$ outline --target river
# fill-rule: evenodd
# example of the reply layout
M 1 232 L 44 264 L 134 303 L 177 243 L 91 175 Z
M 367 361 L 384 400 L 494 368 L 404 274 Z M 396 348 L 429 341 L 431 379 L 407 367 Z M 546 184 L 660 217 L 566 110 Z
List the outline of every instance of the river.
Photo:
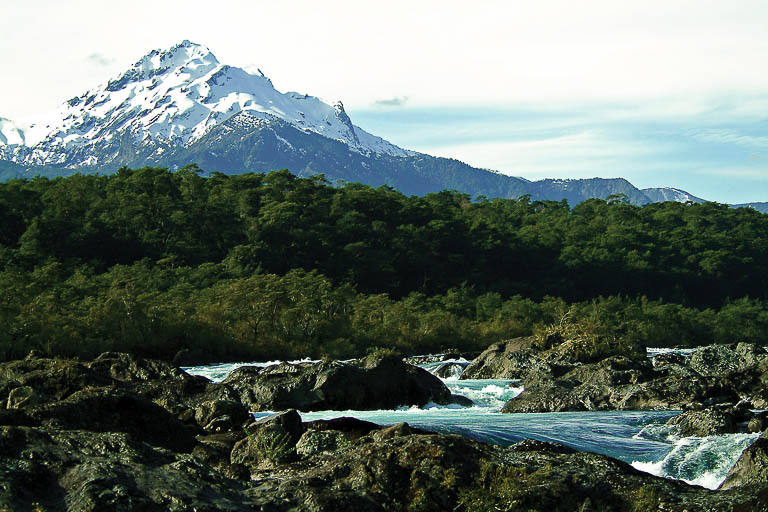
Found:
M 394 410 L 301 412 L 303 421 L 349 416 L 383 425 L 406 422 L 413 426 L 432 431 L 461 434 L 474 439 L 506 446 L 527 438 L 560 443 L 576 449 L 607 455 L 631 464 L 639 470 L 713 489 L 719 486 L 744 449 L 756 440 L 759 434 L 731 434 L 703 437 L 680 437 L 664 422 L 681 411 L 627 411 L 518 414 L 501 414 L 500 407 L 523 391 L 519 381 L 501 379 L 459 380 L 460 370 L 466 361 L 452 361 L 457 369 L 451 377 L 442 379 L 451 392 L 469 397 L 476 404 L 472 407 L 428 405 L 422 408 L 404 407 Z M 230 363 L 183 368 L 190 374 L 201 375 L 217 382 L 222 381 L 235 368 L 246 365 L 267 366 L 277 362 L 259 363 Z M 448 361 L 418 365 L 433 373 Z M 271 413 L 253 413 L 258 419 Z

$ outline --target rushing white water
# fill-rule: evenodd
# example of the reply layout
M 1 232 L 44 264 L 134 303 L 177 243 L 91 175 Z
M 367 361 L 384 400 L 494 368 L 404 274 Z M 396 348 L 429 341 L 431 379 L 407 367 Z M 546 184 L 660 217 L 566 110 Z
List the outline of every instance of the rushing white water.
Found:
M 687 437 L 676 440 L 671 451 L 660 461 L 632 461 L 632 465 L 637 469 L 659 476 L 679 479 L 691 484 L 698 485 L 711 489 L 716 489 L 723 481 L 743 451 L 755 441 L 760 434 L 735 434 L 701 437 Z
M 474 407 L 427 405 L 423 407 L 402 407 L 396 410 L 301 412 L 304 421 L 350 416 L 384 425 L 406 422 L 415 427 L 438 432 L 461 434 L 477 440 L 507 446 L 527 438 L 555 442 L 577 449 L 607 455 L 624 461 L 643 471 L 659 476 L 676 479 L 713 489 L 719 486 L 744 449 L 757 439 L 758 434 L 733 434 L 700 438 L 692 437 L 679 438 L 674 427 L 664 423 L 680 411 L 625 411 L 522 414 L 504 414 L 499 411 L 506 402 L 523 392 L 522 382 L 505 379 L 459 380 L 460 370 L 469 363 L 461 359 L 420 365 L 433 373 L 450 364 L 450 376 L 442 379 L 451 392 L 472 399 Z M 243 365 L 267 366 L 279 363 L 274 361 L 266 363 L 233 363 L 185 368 L 188 373 L 205 376 L 215 381 L 222 381 L 230 371 Z M 254 413 L 257 418 L 272 413 Z
M 664 354 L 668 354 L 672 353 L 676 354 L 680 354 L 686 357 L 690 357 L 694 353 L 700 349 L 698 347 L 694 348 L 657 348 L 647 347 L 646 351 L 649 358 L 652 359 L 659 355 Z
M 262 367 L 273 366 L 281 363 L 283 361 L 271 361 L 267 362 L 246 362 L 224 363 L 187 367 L 182 367 L 182 369 L 191 375 L 199 375 L 207 378 L 214 382 L 220 382 L 226 378 L 231 372 L 238 368 L 245 366 L 253 366 Z M 317 360 L 305 359 L 300 360 L 290 361 L 290 364 L 319 362 Z

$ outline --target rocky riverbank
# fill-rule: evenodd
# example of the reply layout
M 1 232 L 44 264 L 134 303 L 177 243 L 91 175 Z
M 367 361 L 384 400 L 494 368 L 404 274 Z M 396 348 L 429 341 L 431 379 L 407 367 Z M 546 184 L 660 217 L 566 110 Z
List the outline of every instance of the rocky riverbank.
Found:
M 468 365 L 461 378 L 509 378 L 522 380 L 525 391 L 506 405 L 503 412 L 552 412 L 567 411 L 703 409 L 715 405 L 733 408 L 768 408 L 768 353 L 761 347 L 746 343 L 702 347 L 687 357 L 679 354 L 662 354 L 652 360 L 642 355 L 613 355 L 594 362 L 582 362 L 561 345 L 545 350 L 536 350 L 534 338 L 521 338 L 493 345 Z M 737 423 L 747 422 L 752 418 L 746 412 L 736 419 Z
M 721 491 L 711 491 L 642 473 L 624 463 L 601 455 L 577 452 L 559 445 L 528 440 L 507 448 L 481 443 L 456 435 L 429 433 L 400 424 L 387 428 L 352 418 L 306 422 L 292 409 L 254 422 L 232 381 L 218 384 L 188 374 L 168 364 L 110 353 L 88 362 L 34 357 L 0 365 L 0 506 L 0 510 L 227 511 L 445 510 L 450 511 L 518 510 L 764 510 L 768 489 L 761 475 L 767 470 L 762 443 L 741 460 Z M 371 358 L 354 367 L 375 367 L 382 362 Z M 303 368 L 297 373 L 319 375 L 323 370 Z M 280 373 L 276 368 L 264 375 Z

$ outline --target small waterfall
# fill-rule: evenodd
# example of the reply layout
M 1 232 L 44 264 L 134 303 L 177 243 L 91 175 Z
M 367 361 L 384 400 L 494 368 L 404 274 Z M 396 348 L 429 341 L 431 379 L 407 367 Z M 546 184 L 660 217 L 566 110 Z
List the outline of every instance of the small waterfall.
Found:
M 702 437 L 685 437 L 677 440 L 670 451 L 659 461 L 632 461 L 632 467 L 659 476 L 682 480 L 690 484 L 702 486 L 711 489 L 716 489 L 723 481 L 744 450 L 752 444 L 760 434 L 736 434 Z
M 439 378 L 446 380 L 458 380 L 469 362 L 465 360 L 448 360 L 446 361 L 441 361 L 419 365 L 420 366 Z

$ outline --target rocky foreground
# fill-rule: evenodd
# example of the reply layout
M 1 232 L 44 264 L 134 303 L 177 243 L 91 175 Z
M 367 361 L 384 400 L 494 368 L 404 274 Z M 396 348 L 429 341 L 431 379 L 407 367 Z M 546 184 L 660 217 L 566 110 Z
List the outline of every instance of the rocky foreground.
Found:
M 453 399 L 431 379 L 391 357 L 374 356 L 340 371 L 363 375 L 344 391 L 334 375 L 339 363 L 240 371 L 219 385 L 191 375 L 165 363 L 109 353 L 87 362 L 36 357 L 0 364 L 0 471 L 0 510 L 145 511 L 246 511 L 430 510 L 461 511 L 514 510 L 765 510 L 768 499 L 768 442 L 758 441 L 743 456 L 719 492 L 645 474 L 620 461 L 547 443 L 526 441 L 507 448 L 480 443 L 458 436 L 417 431 L 404 424 L 386 428 L 351 418 L 303 423 L 294 409 L 255 422 L 247 410 L 281 395 L 277 389 L 314 390 L 312 403 L 328 404 L 330 400 L 359 400 L 361 395 L 399 404 L 396 393 L 415 403 Z M 376 368 L 386 368 L 402 376 L 394 388 L 380 389 L 374 377 Z

